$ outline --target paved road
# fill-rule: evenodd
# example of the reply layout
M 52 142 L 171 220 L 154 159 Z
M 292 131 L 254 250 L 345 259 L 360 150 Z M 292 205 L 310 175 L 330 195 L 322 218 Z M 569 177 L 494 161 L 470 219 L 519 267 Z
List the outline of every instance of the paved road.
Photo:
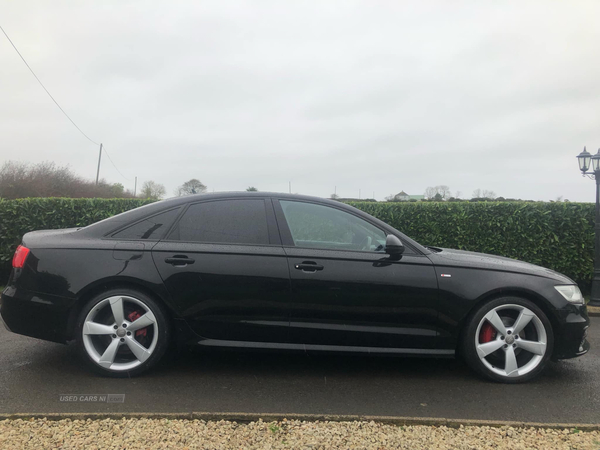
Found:
M 112 379 L 93 376 L 79 363 L 73 347 L 44 342 L 12 334 L 0 328 L 0 413 L 113 412 L 220 412 L 385 415 L 542 422 L 600 423 L 600 318 L 593 318 L 591 333 L 592 351 L 582 358 L 552 364 L 542 377 L 528 384 L 514 386 L 491 383 L 475 377 L 461 361 L 446 360 L 292 354 L 186 351 L 173 361 L 142 377 L 133 379 Z M 68 403 L 60 401 L 60 394 L 126 394 L 125 403 Z

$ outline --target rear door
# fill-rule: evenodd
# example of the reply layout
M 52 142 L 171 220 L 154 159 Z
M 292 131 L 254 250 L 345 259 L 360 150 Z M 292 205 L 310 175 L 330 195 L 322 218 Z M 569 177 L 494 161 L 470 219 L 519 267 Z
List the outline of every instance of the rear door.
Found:
M 278 220 L 291 274 L 292 289 L 290 329 L 290 342 L 310 345 L 355 347 L 414 349 L 432 349 L 436 346 L 437 295 L 437 281 L 433 265 L 427 257 L 408 247 L 401 257 L 392 258 L 384 252 L 386 232 L 374 224 L 341 208 L 310 202 L 281 199 L 275 203 Z
M 164 240 L 158 243 L 152 250 L 153 258 L 161 276 L 174 302 L 183 316 L 197 333 L 207 339 L 230 341 L 287 342 L 289 321 L 288 305 L 290 290 L 289 271 L 278 233 L 271 200 L 267 198 L 252 197 L 211 200 L 190 204 Z

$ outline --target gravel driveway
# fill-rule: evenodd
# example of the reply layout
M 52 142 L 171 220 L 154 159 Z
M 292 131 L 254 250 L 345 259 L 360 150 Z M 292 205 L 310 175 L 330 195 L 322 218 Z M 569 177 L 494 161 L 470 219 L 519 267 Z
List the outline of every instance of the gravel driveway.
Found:
M 572 428 L 564 430 L 504 427 L 500 428 L 467 426 L 458 428 L 423 426 L 405 426 L 388 425 L 372 422 L 307 422 L 297 421 L 265 422 L 259 421 L 246 424 L 224 421 L 150 419 L 94 420 L 69 420 L 51 421 L 44 419 L 18 420 L 0 420 L 0 449 L 45 449 L 49 448 L 72 449 L 85 448 L 89 450 L 100 449 L 227 449 L 232 448 L 259 449 L 301 448 L 310 449 L 348 448 L 365 449 L 472 449 L 487 448 L 516 450 L 521 449 L 600 449 L 600 431 L 584 432 Z

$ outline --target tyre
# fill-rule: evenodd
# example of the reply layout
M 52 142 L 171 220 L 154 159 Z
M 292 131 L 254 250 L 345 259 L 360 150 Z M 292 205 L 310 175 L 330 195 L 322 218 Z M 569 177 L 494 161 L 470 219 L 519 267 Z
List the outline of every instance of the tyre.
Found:
M 171 335 L 170 323 L 162 306 L 144 293 L 131 289 L 121 288 L 107 291 L 91 299 L 83 308 L 79 316 L 76 327 L 78 350 L 83 358 L 94 371 L 105 376 L 118 377 L 129 377 L 138 375 L 154 366 L 163 356 L 168 348 Z
M 490 301 L 475 312 L 467 324 L 461 345 L 462 355 L 469 366 L 478 373 L 491 380 L 506 383 L 519 383 L 531 380 L 543 371 L 549 360 L 553 350 L 554 340 L 553 332 L 550 322 L 544 312 L 531 301 L 515 297 L 504 297 Z

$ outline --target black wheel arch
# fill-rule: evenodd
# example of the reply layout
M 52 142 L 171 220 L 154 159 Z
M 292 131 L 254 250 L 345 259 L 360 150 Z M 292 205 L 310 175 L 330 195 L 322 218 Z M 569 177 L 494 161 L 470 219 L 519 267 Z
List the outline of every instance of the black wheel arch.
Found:
M 171 321 L 177 316 L 173 308 L 166 292 L 159 292 L 160 290 L 154 289 L 136 279 L 128 279 L 118 278 L 116 279 L 109 279 L 99 280 L 83 289 L 77 296 L 77 298 L 69 314 L 67 325 L 67 341 L 73 340 L 74 338 L 77 319 L 82 309 L 90 299 L 106 291 L 114 289 L 123 288 L 135 290 L 144 294 L 153 299 L 163 306 L 168 319 Z
M 458 329 L 460 330 L 456 344 L 456 350 L 458 355 L 460 353 L 461 345 L 467 327 L 471 319 L 480 308 L 487 303 L 501 297 L 513 297 L 522 298 L 531 301 L 542 310 L 550 322 L 554 333 L 560 328 L 556 316 L 552 312 L 549 301 L 542 296 L 534 292 L 528 290 L 516 288 L 510 288 L 508 289 L 500 289 L 488 292 L 478 298 L 478 299 L 472 306 L 467 314 L 463 317 L 459 323 Z

